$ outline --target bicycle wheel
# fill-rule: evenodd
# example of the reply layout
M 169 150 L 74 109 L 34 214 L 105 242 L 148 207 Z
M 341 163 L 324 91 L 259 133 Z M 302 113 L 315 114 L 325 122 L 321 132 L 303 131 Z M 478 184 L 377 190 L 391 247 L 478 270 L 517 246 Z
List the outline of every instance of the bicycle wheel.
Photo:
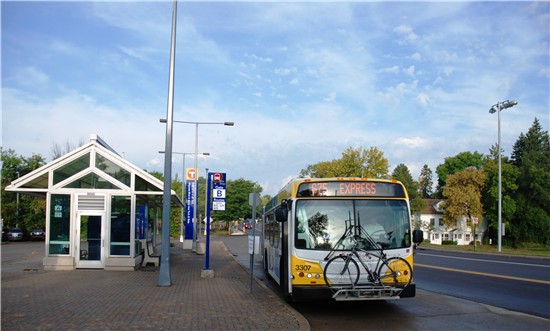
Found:
M 381 283 L 384 285 L 390 285 L 402 287 L 404 288 L 410 284 L 412 280 L 413 273 L 412 268 L 408 262 L 404 259 L 400 257 L 393 257 L 384 261 L 381 265 L 379 269 L 377 274 Z
M 328 261 L 324 269 L 324 279 L 328 287 L 351 287 L 357 284 L 360 274 L 358 265 L 356 261 L 350 257 L 346 256 L 336 256 Z

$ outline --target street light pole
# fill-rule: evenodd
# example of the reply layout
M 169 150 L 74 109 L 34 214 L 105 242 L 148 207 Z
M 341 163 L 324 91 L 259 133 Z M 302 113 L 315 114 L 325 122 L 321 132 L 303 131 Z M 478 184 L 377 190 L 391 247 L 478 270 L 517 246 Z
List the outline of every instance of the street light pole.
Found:
M 194 167 L 195 171 L 194 190 L 194 202 L 193 215 L 194 231 L 193 236 L 192 251 L 196 252 L 197 248 L 198 232 L 198 216 L 197 218 L 198 212 L 198 181 L 199 177 L 198 168 L 198 123 L 195 123 L 196 130 L 195 131 L 195 150 Z
M 171 286 L 170 253 L 170 231 L 171 185 L 171 166 L 172 146 L 173 134 L 172 136 L 173 122 L 174 79 L 175 73 L 176 27 L 177 17 L 177 1 L 174 0 L 173 6 L 171 38 L 169 81 L 167 109 L 167 117 L 165 145 L 165 154 L 164 173 L 162 209 L 162 239 L 160 263 L 159 277 L 157 286 Z
M 512 107 L 517 105 L 517 101 L 513 100 L 507 100 L 503 102 L 499 102 L 491 107 L 489 111 L 490 114 L 497 112 L 498 114 L 498 177 L 498 252 L 501 252 L 502 248 L 502 220 L 501 218 L 502 214 L 502 180 L 501 149 L 501 130 L 500 117 L 501 110 Z

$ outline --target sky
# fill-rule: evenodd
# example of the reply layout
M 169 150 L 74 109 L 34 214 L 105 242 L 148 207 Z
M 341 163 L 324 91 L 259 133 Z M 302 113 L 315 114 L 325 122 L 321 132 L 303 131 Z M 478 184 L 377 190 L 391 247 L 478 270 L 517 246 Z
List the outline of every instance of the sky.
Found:
M 549 2 L 371 2 L 305 1 L 285 2 L 184 2 L 178 2 L 177 16 L 173 120 L 204 123 L 232 122 L 236 125 L 173 123 L 173 152 L 187 154 L 185 167 L 192 167 L 197 126 L 199 153 L 211 153 L 198 159 L 199 171 L 204 176 L 205 169 L 226 173 L 229 180 L 243 178 L 261 184 L 264 194 L 272 195 L 309 165 L 340 158 L 345 148 L 379 148 L 388 160 L 390 174 L 398 164 L 405 164 L 416 180 L 424 164 L 429 166 L 437 183 L 436 167 L 448 157 L 467 151 L 487 154 L 498 138 L 498 116 L 488 112 L 495 103 L 513 98 L 519 105 L 501 111 L 501 139 L 505 157 L 510 155 L 514 143 L 538 118 L 544 130 L 549 130 L 550 79 L 549 38 Z M 26 157 L 38 153 L 51 162 L 52 146 L 88 142 L 91 134 L 96 134 L 129 161 L 145 170 L 163 172 L 166 126 L 158 120 L 168 116 L 168 83 L 173 2 L 95 2 L 1 1 L 2 148 Z M 173 154 L 172 171 L 181 179 L 183 155 Z

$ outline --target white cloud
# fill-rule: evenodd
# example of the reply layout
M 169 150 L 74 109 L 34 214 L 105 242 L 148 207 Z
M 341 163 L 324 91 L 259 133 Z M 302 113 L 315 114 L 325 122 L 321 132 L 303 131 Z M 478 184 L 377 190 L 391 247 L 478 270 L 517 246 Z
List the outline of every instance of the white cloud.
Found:
M 413 54 L 409 57 L 412 59 L 416 61 L 418 61 L 422 60 L 422 57 L 420 53 L 417 52 Z
M 51 42 L 49 46 L 51 51 L 58 53 L 67 55 L 72 56 L 86 56 L 87 52 L 80 47 L 69 42 L 55 38 L 51 41 Z
M 396 74 L 400 72 L 400 70 L 399 66 L 395 65 L 394 66 L 386 68 L 381 69 L 380 72 L 383 73 L 391 73 Z
M 49 76 L 45 73 L 39 69 L 35 67 L 26 67 L 16 71 L 16 75 L 12 79 L 18 84 L 24 86 L 43 86 L 49 82 Z
M 291 67 L 289 68 L 276 68 L 274 72 L 277 75 L 283 76 L 287 76 L 293 73 L 295 73 L 297 72 L 297 68 L 295 67 Z
M 394 32 L 405 37 L 404 41 L 408 41 L 410 42 L 415 41 L 419 38 L 418 37 L 414 32 L 412 26 L 411 26 L 407 24 L 403 24 L 394 28 Z
M 396 145 L 403 145 L 410 148 L 423 148 L 427 146 L 428 146 L 428 140 L 425 138 L 417 136 L 413 137 L 401 137 L 396 140 Z
M 408 67 L 403 69 L 406 74 L 410 76 L 413 76 L 415 73 L 415 67 L 416 66 L 412 65 Z

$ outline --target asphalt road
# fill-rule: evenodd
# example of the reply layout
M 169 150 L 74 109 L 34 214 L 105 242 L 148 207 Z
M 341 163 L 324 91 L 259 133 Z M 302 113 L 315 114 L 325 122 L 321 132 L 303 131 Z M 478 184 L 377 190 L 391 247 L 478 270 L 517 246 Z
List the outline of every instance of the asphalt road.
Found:
M 550 330 L 550 320 L 536 316 L 485 304 L 481 301 L 463 299 L 459 296 L 445 295 L 437 291 L 428 290 L 431 280 L 423 276 L 426 272 L 419 271 L 415 277 L 417 284 L 417 297 L 391 301 L 319 302 L 291 303 L 291 305 L 305 317 L 310 324 L 312 330 L 361 329 L 379 329 L 412 330 L 440 329 L 455 330 Z M 248 252 L 248 236 L 224 236 L 218 238 L 222 240 L 233 255 L 246 269 L 250 269 L 250 256 Z M 254 276 L 267 286 L 280 295 L 277 284 L 265 276 L 260 256 L 255 256 L 253 266 Z M 439 281 L 446 279 L 447 274 L 436 274 L 435 278 Z M 461 286 L 456 286 L 457 293 L 461 293 Z
M 550 259 L 456 252 L 420 249 L 415 256 L 415 279 L 419 288 L 464 299 L 547 318 L 550 318 Z

